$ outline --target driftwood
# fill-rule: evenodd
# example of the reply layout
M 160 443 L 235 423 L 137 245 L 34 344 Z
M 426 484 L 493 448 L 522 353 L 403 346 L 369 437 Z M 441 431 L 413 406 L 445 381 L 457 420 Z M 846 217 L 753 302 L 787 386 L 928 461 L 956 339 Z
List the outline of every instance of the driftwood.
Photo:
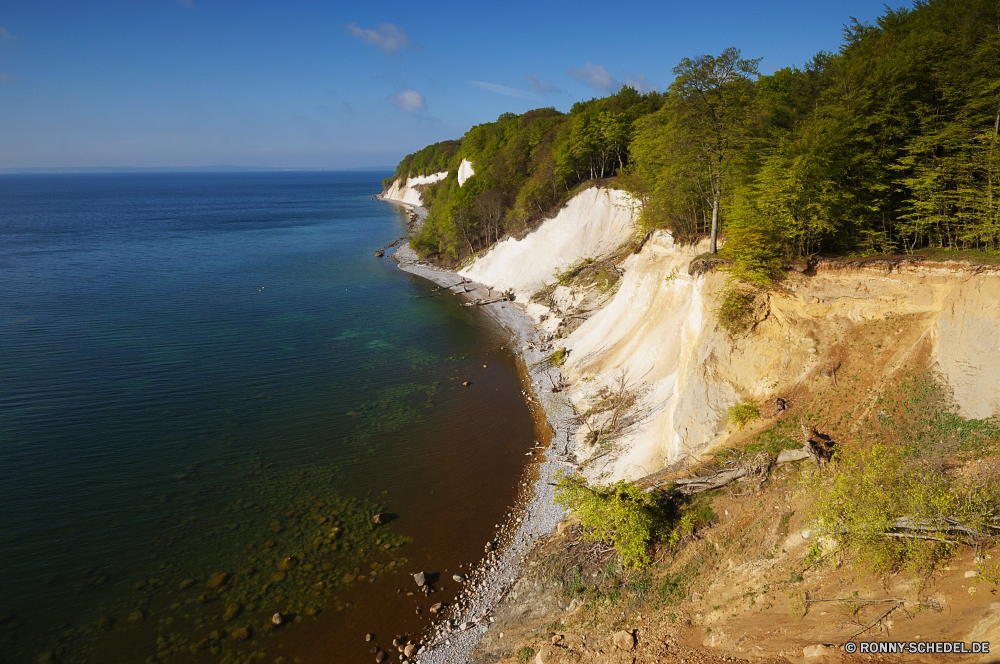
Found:
M 505 296 L 495 298 L 491 299 L 477 299 L 471 302 L 467 302 L 462 304 L 462 306 L 471 307 L 476 307 L 499 302 L 504 302 L 510 300 Z
M 646 490 L 647 494 L 663 486 L 674 485 L 673 489 L 667 493 L 678 495 L 692 495 L 720 488 L 742 478 L 758 478 L 762 481 L 766 478 L 773 462 L 767 453 L 759 453 L 753 457 L 739 461 L 735 466 L 712 475 L 686 478 L 678 478 L 657 482 Z

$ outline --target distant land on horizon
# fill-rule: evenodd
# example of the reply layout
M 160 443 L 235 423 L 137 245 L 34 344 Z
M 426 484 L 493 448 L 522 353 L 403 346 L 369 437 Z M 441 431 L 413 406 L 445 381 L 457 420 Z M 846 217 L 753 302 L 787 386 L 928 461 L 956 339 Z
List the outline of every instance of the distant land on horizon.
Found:
M 46 167 L 0 168 L 0 174 L 38 174 L 109 173 L 165 173 L 232 172 L 294 172 L 307 171 L 311 172 L 324 171 L 394 171 L 394 166 L 347 168 L 349 169 L 325 168 L 311 168 L 238 166 L 221 165 L 217 166 L 191 167 Z

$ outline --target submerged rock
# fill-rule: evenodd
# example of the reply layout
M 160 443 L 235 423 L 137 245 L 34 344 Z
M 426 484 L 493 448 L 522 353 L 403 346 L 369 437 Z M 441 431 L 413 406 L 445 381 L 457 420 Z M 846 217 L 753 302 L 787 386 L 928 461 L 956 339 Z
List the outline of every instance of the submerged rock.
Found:
M 223 620 L 228 621 L 233 619 L 239 614 L 240 610 L 240 606 L 234 603 L 229 605 L 223 615 Z
M 218 588 L 222 586 L 227 582 L 229 577 L 228 573 L 223 572 L 212 577 L 206 583 L 206 587 L 211 588 Z
M 248 628 L 240 627 L 242 628 L 237 628 L 232 631 L 231 636 L 233 639 L 240 640 L 245 640 L 249 638 L 250 634 Z
M 282 572 L 290 570 L 296 567 L 298 563 L 297 559 L 293 557 L 288 557 L 279 563 L 278 568 Z

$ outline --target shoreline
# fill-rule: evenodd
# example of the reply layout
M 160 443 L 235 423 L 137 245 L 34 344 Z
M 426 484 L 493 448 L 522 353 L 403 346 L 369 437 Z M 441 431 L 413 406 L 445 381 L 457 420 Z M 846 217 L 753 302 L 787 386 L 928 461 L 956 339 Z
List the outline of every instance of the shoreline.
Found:
M 467 662 L 492 620 L 491 614 L 519 578 L 523 562 L 537 541 L 554 532 L 557 524 L 566 517 L 565 511 L 553 503 L 555 475 L 559 469 L 576 468 L 572 455 L 576 413 L 565 396 L 560 371 L 544 362 L 553 351 L 551 334 L 539 331 L 519 305 L 510 301 L 500 301 L 476 307 L 503 327 L 510 336 L 511 348 L 524 364 L 524 394 L 530 408 L 540 408 L 552 435 L 547 446 L 535 450 L 542 460 L 525 466 L 525 471 L 538 471 L 526 504 L 512 505 L 505 521 L 493 541 L 496 548 L 487 552 L 475 571 L 469 574 L 455 607 L 447 612 L 446 619 L 433 622 L 430 635 L 430 645 L 418 657 L 419 664 L 438 664 Z M 469 281 L 454 271 L 422 261 L 405 242 L 390 256 L 401 270 L 426 279 L 469 301 L 496 297 L 496 292 L 484 285 Z M 404 206 L 410 216 L 409 230 L 412 235 L 426 216 L 426 209 L 395 200 L 379 197 L 384 201 Z

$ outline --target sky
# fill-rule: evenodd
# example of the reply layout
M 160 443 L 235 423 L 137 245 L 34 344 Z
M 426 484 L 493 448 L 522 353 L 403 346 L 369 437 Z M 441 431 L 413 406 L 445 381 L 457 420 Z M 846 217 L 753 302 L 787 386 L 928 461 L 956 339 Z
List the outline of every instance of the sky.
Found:
M 400 2 L 155 0 L 48 2 L 41 0 L 4 0 L 0 5 L 0 168 L 107 167 L 200 167 L 217 166 L 339 169 L 393 167 L 404 156 L 434 142 L 461 137 L 471 126 L 495 120 L 501 113 L 551 106 L 566 112 L 575 101 L 604 96 L 626 83 L 643 90 L 665 89 L 673 79 L 672 69 L 684 57 L 718 53 L 733 45 L 747 58 L 761 58 L 761 73 L 807 62 L 816 52 L 839 50 L 842 26 L 853 18 L 872 23 L 884 10 L 884 0 L 796 1 L 697 0 L 619 1 Z

